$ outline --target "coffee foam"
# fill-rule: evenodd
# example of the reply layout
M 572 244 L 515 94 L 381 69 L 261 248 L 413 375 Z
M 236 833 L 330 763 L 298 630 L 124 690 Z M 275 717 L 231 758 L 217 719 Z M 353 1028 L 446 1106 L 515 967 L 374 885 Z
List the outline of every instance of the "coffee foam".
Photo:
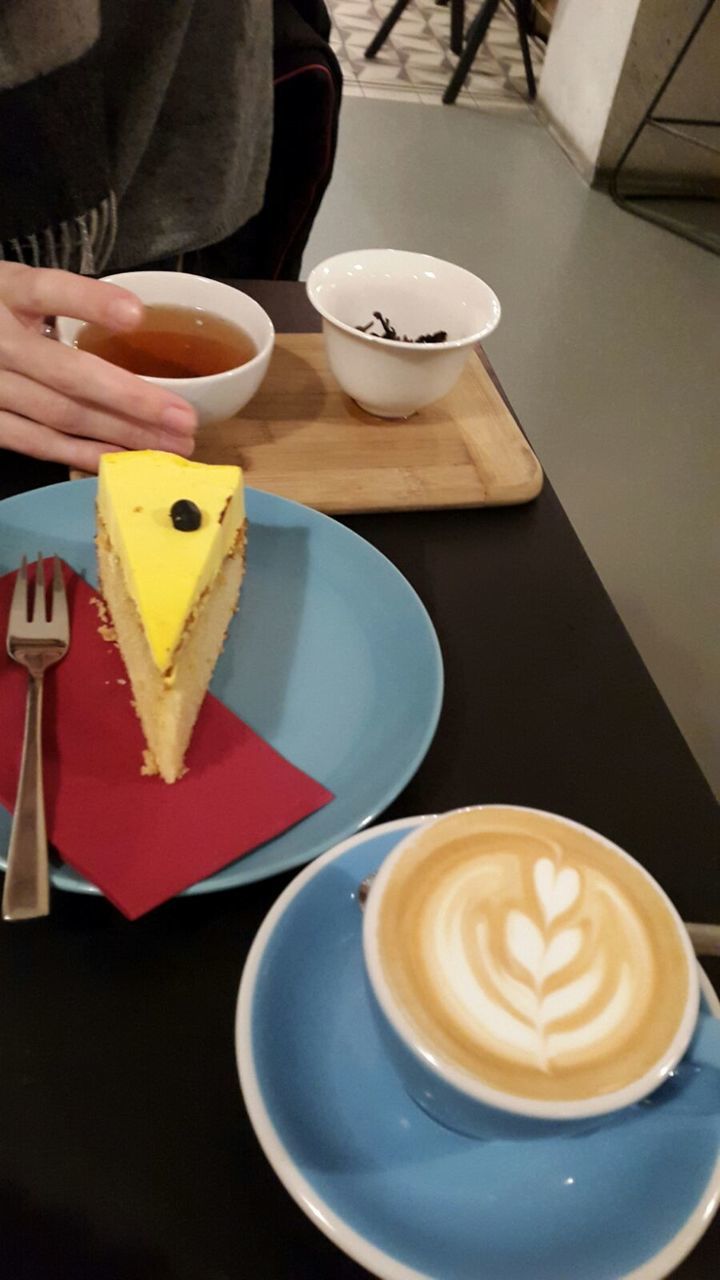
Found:
M 537 1100 L 580 1100 L 619 1090 L 644 1075 L 665 1054 L 682 1020 L 689 994 L 688 962 L 669 903 L 638 867 L 588 832 L 544 814 L 498 807 L 447 815 L 411 838 L 385 885 L 378 918 L 379 955 L 387 986 L 423 1044 L 435 1055 L 495 1089 Z

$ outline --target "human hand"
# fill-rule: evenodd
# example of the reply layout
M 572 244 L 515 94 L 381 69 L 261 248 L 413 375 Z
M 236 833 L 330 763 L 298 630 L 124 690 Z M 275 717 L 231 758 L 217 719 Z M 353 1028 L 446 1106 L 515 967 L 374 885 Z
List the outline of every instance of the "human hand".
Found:
M 0 262 L 0 446 L 85 471 L 96 471 L 102 452 L 153 448 L 191 456 L 197 424 L 195 410 L 181 398 L 91 354 L 68 347 L 41 335 L 46 316 L 63 315 L 99 324 L 115 332 L 131 330 L 141 321 L 144 306 L 132 293 L 118 286 L 61 271 Z

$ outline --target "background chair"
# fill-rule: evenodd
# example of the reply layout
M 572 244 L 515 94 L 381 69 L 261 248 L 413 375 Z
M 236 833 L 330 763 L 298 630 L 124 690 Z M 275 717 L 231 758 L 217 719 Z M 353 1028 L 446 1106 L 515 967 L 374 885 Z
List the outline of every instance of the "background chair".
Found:
M 465 12 L 465 0 L 438 0 L 438 3 L 450 4 L 451 16 L 450 45 L 452 52 L 459 56 L 459 62 L 443 95 L 443 103 L 453 104 L 467 77 L 492 20 L 500 7 L 501 0 L 484 0 L 465 36 L 464 32 Z M 528 91 L 528 99 L 533 100 L 536 95 L 536 83 L 532 63 L 528 36 L 532 29 L 532 0 L 512 0 L 516 20 Z M 371 59 L 375 57 L 409 4 L 411 0 L 397 0 L 364 53 L 365 57 Z

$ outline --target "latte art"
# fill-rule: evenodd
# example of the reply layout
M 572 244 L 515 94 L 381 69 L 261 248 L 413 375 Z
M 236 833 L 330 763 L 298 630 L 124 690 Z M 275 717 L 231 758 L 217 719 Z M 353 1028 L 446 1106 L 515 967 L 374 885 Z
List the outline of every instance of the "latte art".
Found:
M 530 883 L 518 895 L 514 886 L 523 873 L 511 853 L 488 850 L 481 859 L 457 867 L 430 893 L 425 909 L 432 923 L 425 949 L 425 962 L 438 993 L 445 992 L 466 1038 L 484 1048 L 546 1071 L 583 1056 L 597 1056 L 616 1036 L 644 1018 L 649 989 L 645 977 L 651 967 L 651 953 L 645 929 L 632 906 L 602 875 L 562 865 L 562 848 L 549 843 L 548 852 L 530 864 Z M 495 908 L 483 896 L 487 874 L 493 874 L 504 901 Z
M 429 1052 L 498 1089 L 540 1099 L 578 1099 L 614 1091 L 640 1077 L 662 1056 L 681 1022 L 688 995 L 688 966 L 668 902 L 640 868 L 591 834 L 546 815 L 495 807 L 442 818 L 413 837 L 384 887 L 378 923 L 379 952 L 387 985 Z

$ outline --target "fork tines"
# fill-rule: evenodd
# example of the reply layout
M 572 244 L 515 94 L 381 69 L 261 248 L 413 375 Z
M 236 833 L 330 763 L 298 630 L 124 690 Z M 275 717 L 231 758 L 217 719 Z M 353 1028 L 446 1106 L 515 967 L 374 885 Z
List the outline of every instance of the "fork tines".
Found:
M 61 564 L 58 556 L 53 556 L 50 599 L 47 595 L 45 563 L 42 554 L 38 553 L 35 568 L 35 582 L 33 591 L 29 581 L 27 557 L 23 556 L 16 578 L 11 602 L 9 620 L 10 628 L 16 632 L 53 623 L 57 624 L 60 632 L 67 632 L 69 627 L 67 599 Z
M 38 552 L 36 563 L 35 585 L 34 598 L 32 608 L 31 620 L 41 621 L 47 618 L 45 586 L 44 564 L 42 553 Z
M 58 557 L 54 555 L 53 560 L 52 593 L 51 602 L 51 615 L 52 621 L 58 623 L 67 632 L 69 628 L 67 597 L 62 571 L 61 563 Z

